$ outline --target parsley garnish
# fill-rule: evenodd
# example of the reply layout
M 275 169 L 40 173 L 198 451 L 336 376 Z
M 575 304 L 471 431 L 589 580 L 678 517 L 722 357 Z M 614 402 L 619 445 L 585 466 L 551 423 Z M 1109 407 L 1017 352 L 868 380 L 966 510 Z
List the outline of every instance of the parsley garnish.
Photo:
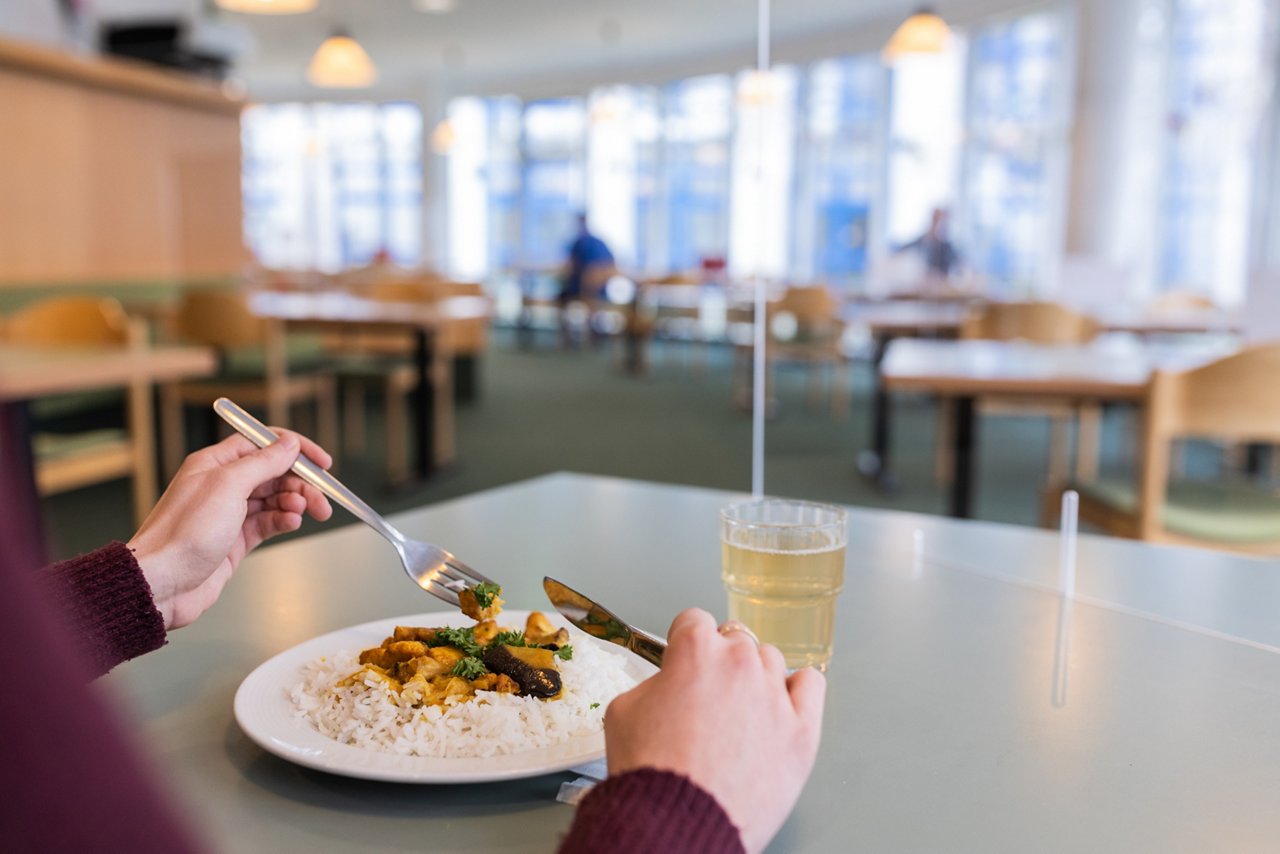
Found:
M 572 659 L 573 651 L 572 645 L 567 644 L 559 647 L 553 654 L 558 658 L 567 661 Z
M 487 608 L 491 606 L 495 597 L 501 592 L 501 586 L 494 583 L 483 582 L 474 586 L 472 590 L 477 603 L 481 609 Z
M 443 627 L 437 629 L 431 646 L 453 646 L 461 650 L 469 656 L 478 657 L 482 655 L 484 649 L 475 641 L 473 628 L 467 627 L 460 628 L 452 627 Z
M 591 703 L 589 708 L 593 710 L 597 708 L 599 708 L 600 704 L 599 702 L 593 702 L 595 703 Z
M 528 644 L 522 631 L 502 631 L 497 633 L 492 641 L 485 648 L 490 648 L 500 645 L 507 645 L 517 647 L 526 647 Z
M 467 679 L 474 679 L 486 674 L 488 670 L 484 663 L 478 658 L 473 656 L 469 656 L 458 661 L 452 669 L 452 674 Z

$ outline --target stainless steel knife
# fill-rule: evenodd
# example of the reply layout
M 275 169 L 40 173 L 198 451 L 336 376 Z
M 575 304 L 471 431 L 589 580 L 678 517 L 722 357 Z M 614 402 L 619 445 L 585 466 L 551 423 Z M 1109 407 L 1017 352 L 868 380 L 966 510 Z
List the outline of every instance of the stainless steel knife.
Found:
M 667 644 L 660 639 L 623 621 L 610 611 L 584 595 L 549 577 L 544 577 L 544 589 L 556 610 L 579 629 L 598 638 L 623 646 L 648 661 L 660 667 Z

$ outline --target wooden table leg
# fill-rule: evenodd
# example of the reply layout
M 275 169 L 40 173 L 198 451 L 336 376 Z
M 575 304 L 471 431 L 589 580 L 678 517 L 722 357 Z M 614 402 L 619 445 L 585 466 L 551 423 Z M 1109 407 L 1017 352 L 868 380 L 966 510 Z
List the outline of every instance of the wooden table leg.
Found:
M 1102 410 L 1099 402 L 1083 403 L 1078 410 L 1078 426 L 1075 477 L 1078 482 L 1090 482 L 1098 477 L 1101 446 Z
M 417 399 L 417 413 L 416 448 L 417 452 L 416 469 L 419 479 L 426 480 L 434 471 L 435 427 L 435 393 L 432 370 L 433 352 L 432 331 L 421 327 L 415 334 L 416 364 L 418 376 Z
M 265 359 L 266 407 L 269 425 L 281 427 L 289 427 L 289 403 L 286 387 L 288 379 L 288 372 L 286 346 L 286 332 L 283 322 L 273 319 L 267 321 L 264 341 Z
M 134 519 L 136 525 L 141 525 L 155 505 L 158 495 L 152 383 L 135 378 L 128 388 L 128 428 L 134 461 L 133 484 Z
M 949 515 L 955 518 L 967 519 L 972 517 L 973 472 L 975 459 L 975 400 L 971 397 L 957 397 L 954 402 L 954 472 L 951 489 Z

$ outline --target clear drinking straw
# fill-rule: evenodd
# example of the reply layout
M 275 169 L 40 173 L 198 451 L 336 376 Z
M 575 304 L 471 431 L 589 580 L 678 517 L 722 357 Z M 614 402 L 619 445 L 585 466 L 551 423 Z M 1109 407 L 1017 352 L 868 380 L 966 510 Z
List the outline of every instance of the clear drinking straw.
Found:
M 1063 493 L 1061 511 L 1059 584 L 1062 596 L 1060 605 L 1052 690 L 1052 705 L 1058 708 L 1065 706 L 1067 694 L 1070 629 L 1076 581 L 1078 523 L 1078 493 L 1072 490 Z
M 756 499 L 764 495 L 764 440 L 766 404 L 765 395 L 766 348 L 765 285 L 762 272 L 757 268 L 755 282 L 753 332 L 753 373 L 752 494 Z M 763 75 L 767 73 L 769 65 L 770 0 L 758 0 L 757 74 Z M 757 134 L 761 148 L 757 160 L 762 164 L 763 159 L 763 134 Z M 763 209 L 759 212 L 763 220 Z

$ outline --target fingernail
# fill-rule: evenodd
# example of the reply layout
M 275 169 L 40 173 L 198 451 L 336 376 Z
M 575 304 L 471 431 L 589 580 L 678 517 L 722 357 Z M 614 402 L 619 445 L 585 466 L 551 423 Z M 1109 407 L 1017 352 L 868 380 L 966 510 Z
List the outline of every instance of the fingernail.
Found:
M 280 438 L 280 443 L 285 447 L 292 450 L 298 447 L 300 443 L 297 437 L 292 434 L 285 434 Z

